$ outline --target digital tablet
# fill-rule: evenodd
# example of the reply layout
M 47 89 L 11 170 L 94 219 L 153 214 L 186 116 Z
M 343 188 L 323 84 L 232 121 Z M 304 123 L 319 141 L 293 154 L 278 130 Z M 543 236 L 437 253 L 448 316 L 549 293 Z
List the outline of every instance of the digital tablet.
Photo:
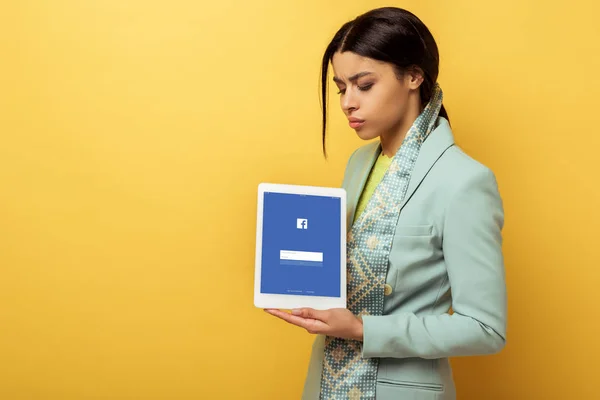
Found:
M 342 188 L 338 188 L 292 185 L 269 183 L 260 183 L 258 187 L 254 305 L 259 308 L 270 308 L 289 309 L 307 307 L 318 309 L 346 308 L 346 191 Z

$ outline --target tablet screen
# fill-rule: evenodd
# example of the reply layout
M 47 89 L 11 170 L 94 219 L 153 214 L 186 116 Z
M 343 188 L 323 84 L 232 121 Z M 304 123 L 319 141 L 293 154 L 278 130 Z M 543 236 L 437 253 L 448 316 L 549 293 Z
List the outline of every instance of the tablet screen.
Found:
M 341 235 L 340 229 L 341 208 L 341 199 L 336 197 L 311 195 L 265 192 L 264 196 L 263 219 L 261 293 L 333 297 L 340 297 L 340 257 Z

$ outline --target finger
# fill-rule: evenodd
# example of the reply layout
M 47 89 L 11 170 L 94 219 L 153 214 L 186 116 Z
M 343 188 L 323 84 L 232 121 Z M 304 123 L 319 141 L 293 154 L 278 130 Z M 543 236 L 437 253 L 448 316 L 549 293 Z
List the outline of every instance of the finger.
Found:
M 308 321 L 301 317 L 289 314 L 289 313 L 274 309 L 266 309 L 265 311 L 289 323 L 306 329 L 309 325 L 309 321 Z
M 309 333 L 314 334 L 328 334 L 330 329 L 328 325 L 325 323 L 316 319 L 310 319 L 310 318 L 305 320 L 306 322 L 306 326 L 305 328 Z
M 292 310 L 292 314 L 295 315 L 300 316 L 304 318 L 309 318 L 314 319 L 325 322 L 327 321 L 327 312 L 325 311 L 317 310 L 310 308 L 302 308 L 300 309 L 296 309 Z

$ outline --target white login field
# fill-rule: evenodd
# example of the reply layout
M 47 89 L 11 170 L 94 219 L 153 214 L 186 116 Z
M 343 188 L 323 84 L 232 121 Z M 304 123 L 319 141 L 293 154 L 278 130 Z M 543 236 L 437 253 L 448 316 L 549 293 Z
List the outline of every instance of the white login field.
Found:
M 291 251 L 293 250 L 280 250 L 280 265 L 302 266 L 321 267 L 323 266 L 323 253 L 321 252 Z
M 283 260 L 304 261 L 315 262 L 323 262 L 323 252 L 312 252 L 298 251 L 284 250 L 280 250 L 280 259 Z

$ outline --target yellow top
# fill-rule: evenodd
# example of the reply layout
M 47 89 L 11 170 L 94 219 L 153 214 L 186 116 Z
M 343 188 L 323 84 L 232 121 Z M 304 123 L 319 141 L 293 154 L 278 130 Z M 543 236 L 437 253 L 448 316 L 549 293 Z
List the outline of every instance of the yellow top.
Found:
M 355 214 L 354 221 L 356 221 L 367 205 L 375 189 L 380 182 L 391 163 L 392 158 L 381 153 L 373 167 L 360 197 Z

